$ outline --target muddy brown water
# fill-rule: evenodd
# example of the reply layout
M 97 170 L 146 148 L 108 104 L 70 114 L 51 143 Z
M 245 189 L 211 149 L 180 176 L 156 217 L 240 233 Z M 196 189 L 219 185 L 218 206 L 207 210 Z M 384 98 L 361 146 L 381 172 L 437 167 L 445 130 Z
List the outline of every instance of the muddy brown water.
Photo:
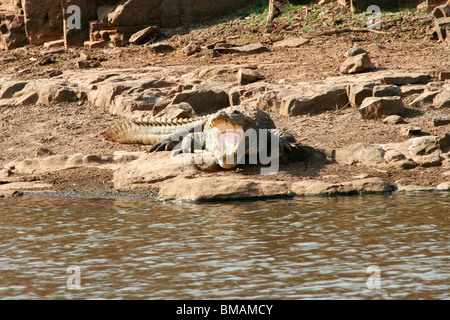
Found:
M 450 298 L 449 213 L 450 198 L 448 192 L 366 196 L 336 197 L 308 197 L 291 200 L 275 200 L 195 204 L 151 201 L 147 199 L 104 199 L 33 197 L 0 199 L 0 299 L 446 299 Z

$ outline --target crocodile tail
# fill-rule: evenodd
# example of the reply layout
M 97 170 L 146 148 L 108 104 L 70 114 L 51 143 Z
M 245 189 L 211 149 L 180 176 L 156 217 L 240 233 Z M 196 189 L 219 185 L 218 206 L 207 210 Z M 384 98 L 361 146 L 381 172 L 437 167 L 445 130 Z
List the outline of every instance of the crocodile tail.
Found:
M 151 145 L 162 141 L 168 138 L 177 130 L 182 129 L 189 131 L 193 129 L 196 125 L 205 121 L 206 117 L 197 117 L 199 118 L 185 119 L 174 119 L 170 120 L 160 119 L 150 119 L 146 118 L 140 119 L 123 119 L 115 123 L 104 132 L 102 136 L 111 141 L 128 144 L 142 144 Z
M 122 120 L 116 122 L 107 129 L 103 134 L 105 138 L 111 141 L 122 143 L 138 143 L 134 141 L 139 140 L 135 135 L 131 135 L 130 132 L 136 131 L 134 127 L 135 125 L 134 123 L 128 120 Z
M 124 120 L 117 121 L 104 132 L 103 135 L 108 140 L 125 144 L 153 144 L 158 142 L 166 136 L 162 135 L 156 135 L 148 132 L 148 126 L 142 124 L 128 119 L 122 119 Z

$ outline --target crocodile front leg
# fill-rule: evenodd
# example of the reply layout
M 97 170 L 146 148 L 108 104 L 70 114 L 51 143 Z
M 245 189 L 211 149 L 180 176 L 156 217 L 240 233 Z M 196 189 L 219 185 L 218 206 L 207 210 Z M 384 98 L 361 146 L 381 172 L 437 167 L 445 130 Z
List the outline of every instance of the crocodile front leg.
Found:
M 195 133 L 190 133 L 184 137 L 181 143 L 181 149 L 183 153 L 193 153 L 195 149 L 196 150 L 203 150 L 204 148 L 204 136 L 205 136 L 203 132 L 193 132 Z
M 274 136 L 278 139 L 279 143 L 280 150 L 280 154 L 283 154 L 291 151 L 293 147 L 295 147 L 296 140 L 295 139 L 291 134 L 285 131 L 278 129 L 269 129 L 269 131 L 270 135 Z

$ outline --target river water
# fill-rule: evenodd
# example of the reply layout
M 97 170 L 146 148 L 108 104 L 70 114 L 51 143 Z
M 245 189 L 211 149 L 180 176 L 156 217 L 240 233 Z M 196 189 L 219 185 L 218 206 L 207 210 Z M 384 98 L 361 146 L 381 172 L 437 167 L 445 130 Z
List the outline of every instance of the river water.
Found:
M 101 199 L 40 197 L 0 198 L 0 299 L 450 299 L 450 224 L 449 219 L 450 197 L 448 193 L 404 194 L 339 197 L 306 197 L 294 199 L 196 204 L 152 201 L 148 199 Z

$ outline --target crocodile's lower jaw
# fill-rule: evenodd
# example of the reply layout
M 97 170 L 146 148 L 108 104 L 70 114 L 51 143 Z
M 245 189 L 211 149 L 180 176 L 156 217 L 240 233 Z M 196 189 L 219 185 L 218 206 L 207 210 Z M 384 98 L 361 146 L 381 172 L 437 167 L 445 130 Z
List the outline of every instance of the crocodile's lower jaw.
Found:
M 218 160 L 220 166 L 225 169 L 230 169 L 236 166 L 237 162 L 237 152 L 240 144 L 244 136 L 244 130 L 242 126 L 238 125 L 234 125 L 228 122 L 224 121 L 220 121 L 213 124 L 212 128 L 216 142 L 217 142 L 215 155 Z
M 234 168 L 237 164 L 236 158 L 235 160 L 234 157 L 231 159 L 224 157 L 222 158 L 218 158 L 218 162 L 220 166 L 221 167 L 225 169 L 230 169 Z

